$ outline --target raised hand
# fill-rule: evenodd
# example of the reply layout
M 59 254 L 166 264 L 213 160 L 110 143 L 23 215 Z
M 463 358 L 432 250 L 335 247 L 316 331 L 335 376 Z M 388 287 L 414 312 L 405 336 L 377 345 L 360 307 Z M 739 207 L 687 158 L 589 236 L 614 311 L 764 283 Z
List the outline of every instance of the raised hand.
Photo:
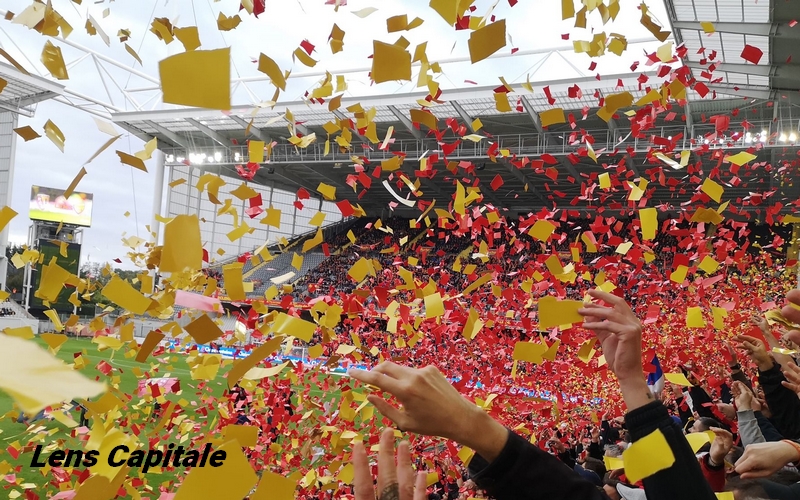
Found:
M 781 441 L 779 442 L 756 443 L 747 446 L 743 455 L 737 462 L 735 468 L 736 472 L 740 474 L 743 479 L 766 477 L 771 475 L 779 470 L 789 463 L 800 459 L 800 453 L 793 445 Z
M 710 429 L 715 435 L 715 439 L 712 441 L 709 453 L 709 457 L 714 465 L 718 466 L 724 464 L 725 458 L 732 448 L 733 446 L 733 435 L 729 432 L 723 429 L 715 427 L 711 427 Z
M 752 404 L 754 397 L 749 388 L 743 383 L 739 381 L 734 381 L 731 387 L 731 391 L 735 399 L 737 409 L 744 411 L 753 409 Z
M 606 292 L 598 290 L 589 290 L 589 294 L 592 298 L 605 302 L 606 306 L 594 303 L 588 303 L 577 312 L 585 316 L 584 328 L 591 330 L 595 333 L 602 346 L 604 355 L 609 368 L 621 379 L 643 376 L 641 340 L 642 336 L 642 325 L 627 303 L 621 298 Z
M 646 384 L 642 364 L 642 325 L 627 303 L 621 298 L 599 290 L 589 290 L 589 294 L 592 298 L 604 302 L 606 306 L 594 303 L 585 304 L 578 312 L 585 317 L 583 327 L 594 332 L 601 344 L 604 356 L 609 367 L 618 378 L 625 402 L 630 410 L 649 404 L 655 399 Z
M 427 499 L 426 484 L 426 474 L 421 472 L 415 475 L 411 463 L 409 443 L 405 441 L 401 442 L 398 447 L 395 461 L 395 441 L 393 428 L 386 428 L 381 435 L 380 448 L 378 454 L 378 476 L 377 480 L 378 496 L 376 495 L 366 450 L 362 443 L 358 442 L 354 444 L 352 463 L 354 467 L 355 500 L 402 500 L 423 500 Z
M 729 364 L 729 366 L 733 367 L 739 364 L 737 354 L 735 350 L 728 341 L 725 341 L 724 344 L 727 350 L 730 359 Z
M 790 321 L 796 324 L 800 324 L 800 290 L 792 290 L 787 294 L 785 306 L 782 309 L 783 316 Z
M 758 365 L 760 371 L 768 371 L 773 365 L 773 361 L 769 354 L 763 341 L 754 337 L 745 335 L 739 335 L 734 338 L 738 343 L 738 347 L 746 350 L 751 359 Z
M 352 378 L 376 387 L 394 396 L 403 407 L 399 409 L 377 394 L 368 395 L 368 399 L 383 415 L 391 420 L 403 431 L 442 437 L 454 440 L 475 450 L 490 462 L 497 457 L 508 439 L 508 431 L 481 409 L 463 397 L 448 381 L 437 368 L 430 366 L 420 369 L 409 368 L 385 361 L 370 371 L 352 369 L 347 372 Z
M 788 363 L 782 366 L 782 371 L 786 379 L 786 380 L 781 382 L 783 386 L 795 392 L 800 396 L 800 367 L 793 363 Z

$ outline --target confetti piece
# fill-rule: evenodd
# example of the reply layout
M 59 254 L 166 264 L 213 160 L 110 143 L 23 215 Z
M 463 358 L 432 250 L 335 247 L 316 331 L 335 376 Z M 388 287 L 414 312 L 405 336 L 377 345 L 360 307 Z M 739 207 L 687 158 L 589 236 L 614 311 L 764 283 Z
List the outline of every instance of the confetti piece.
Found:
M 265 469 L 262 473 L 261 479 L 255 493 L 251 495 L 250 500 L 294 500 L 297 486 L 296 482 Z M 353 479 L 353 473 L 351 466 L 349 476 L 344 474 L 340 471 L 338 479 L 347 484 L 351 484 Z
M 232 440 L 217 448 L 215 452 L 225 452 L 225 459 L 219 467 L 193 467 L 174 496 L 174 500 L 192 500 L 198 498 L 214 498 L 220 500 L 239 500 L 247 496 L 257 482 L 258 478 L 241 449 L 240 443 L 236 440 Z
M 231 106 L 230 63 L 230 48 L 205 51 L 197 50 L 173 55 L 159 62 L 159 70 L 164 103 L 212 109 L 229 110 Z
M 407 81 L 411 80 L 411 54 L 400 46 L 387 44 L 379 41 L 373 41 L 373 60 L 371 74 L 372 79 L 377 83 L 381 83 L 389 81 Z
M 8 206 L 4 206 L 0 211 L 0 232 L 4 229 L 12 219 L 19 214 Z
M 207 344 L 223 336 L 224 333 L 210 317 L 207 314 L 203 314 L 187 325 L 186 324 L 185 329 L 197 344 Z
M 487 58 L 502 48 L 506 46 L 506 27 L 505 20 L 500 20 L 494 23 L 489 24 L 471 33 L 468 42 L 471 63 L 473 64 Z
M 712 199 L 718 203 L 722 202 L 721 201 L 721 197 L 725 189 L 719 184 L 714 181 L 710 178 L 706 178 L 703 183 L 701 187 L 701 191 L 706 194 Z
M 700 24 L 703 30 L 706 34 L 711 34 L 716 32 L 715 25 L 711 22 L 701 22 Z
M 0 336 L 0 354 L 3 358 L 0 364 L 0 388 L 10 395 L 25 413 L 32 415 L 46 407 L 77 398 L 91 398 L 106 391 L 104 384 L 90 380 L 34 343 L 23 339 L 7 336 Z
M 548 220 L 540 219 L 533 226 L 528 232 L 529 235 L 533 237 L 542 242 L 546 242 L 554 232 L 557 226 Z
M 559 300 L 551 296 L 540 298 L 538 305 L 539 325 L 541 329 L 548 329 L 562 325 L 583 323 L 584 319 L 577 311 L 584 306 L 583 302 L 574 300 Z
M 32 127 L 28 126 L 13 129 L 15 133 L 16 133 L 26 142 L 27 142 L 38 138 L 42 136 L 36 132 Z
M 658 213 L 656 208 L 652 208 L 639 209 L 639 216 L 641 223 L 642 239 L 648 241 L 655 239 L 658 227 Z
M 703 316 L 702 308 L 698 307 L 689 307 L 687 309 L 686 326 L 689 328 L 702 328 L 706 326 L 705 320 Z
M 524 361 L 539 364 L 543 363 L 543 355 L 547 350 L 547 346 L 535 343 L 523 341 L 520 341 L 515 344 L 514 350 L 512 355 L 512 359 L 520 361 Z
M 198 28 L 194 26 L 183 28 L 175 28 L 174 31 L 175 37 L 183 44 L 185 51 L 191 51 L 195 50 L 201 46 L 201 41 L 200 43 Z
M 551 108 L 540 113 L 540 118 L 542 127 L 550 127 L 548 126 L 564 123 L 566 123 L 566 119 L 562 108 Z
M 691 447 L 694 453 L 697 453 L 699 449 L 703 447 L 707 443 L 712 442 L 715 438 L 715 434 L 711 431 L 704 432 L 696 432 L 684 435 L 685 436 Z
M 61 80 L 69 79 L 68 72 L 60 48 L 54 45 L 48 40 L 45 44 L 41 57 L 41 62 L 54 78 Z
M 44 129 L 46 136 L 60 149 L 62 153 L 64 152 L 65 140 L 65 136 L 57 126 L 49 119 L 45 124 Z
M 324 198 L 330 201 L 335 201 L 336 197 L 336 187 L 332 186 L 322 183 L 321 182 L 317 188 L 318 192 L 323 195 Z
M 631 483 L 635 483 L 660 471 L 670 468 L 675 462 L 675 457 L 661 430 L 659 429 L 631 444 L 623 453 L 624 468 L 626 477 Z
M 194 271 L 201 269 L 203 260 L 203 251 L 201 243 L 199 220 L 196 215 L 178 215 L 164 227 L 164 242 L 159 269 L 163 272 L 182 272 L 187 270 Z
M 743 151 L 734 155 L 726 157 L 725 160 L 737 166 L 741 166 L 746 164 L 756 159 L 756 155 L 754 155 L 745 151 Z
M 151 300 L 147 298 L 139 292 L 129 283 L 115 274 L 102 290 L 103 295 L 122 308 L 139 315 L 143 315 L 151 305 Z
M 121 151 L 116 151 L 121 163 L 131 166 L 142 171 L 147 172 L 147 169 L 144 163 L 141 159 L 129 154 L 125 153 Z
M 763 52 L 760 48 L 747 44 L 746 43 L 741 54 L 741 58 L 756 65 L 758 65 L 763 55 Z
M 378 10 L 377 8 L 371 7 L 367 7 L 356 11 L 351 11 L 351 13 L 362 19 L 367 17 Z
M 275 61 L 269 57 L 262 53 L 259 57 L 258 70 L 267 75 L 276 87 L 284 91 L 286 90 L 286 80 L 284 75 Z
M 227 375 L 228 385 L 229 389 L 234 387 L 243 377 L 248 371 L 277 350 L 285 338 L 281 336 L 277 336 L 268 340 L 254 350 L 249 356 L 234 363 Z
M 701 270 L 708 274 L 713 274 L 719 268 L 719 263 L 715 259 L 710 256 L 706 255 L 701 262 L 698 267 Z
M 692 387 L 693 385 L 686 377 L 683 373 L 665 373 L 664 375 L 666 380 L 674 384 L 686 387 Z

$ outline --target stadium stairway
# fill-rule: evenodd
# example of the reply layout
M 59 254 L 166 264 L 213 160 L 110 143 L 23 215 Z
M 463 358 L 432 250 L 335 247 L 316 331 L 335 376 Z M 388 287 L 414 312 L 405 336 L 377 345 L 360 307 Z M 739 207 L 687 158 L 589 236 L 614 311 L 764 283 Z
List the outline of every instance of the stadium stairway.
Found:
M 0 307 L 7 308 L 14 312 L 14 316 L 31 320 L 36 320 L 36 318 L 25 310 L 23 306 L 22 306 L 12 299 L 8 298 L 5 302 L 0 303 Z
M 292 261 L 294 256 L 294 252 L 287 252 L 277 256 L 271 261 L 262 267 L 257 268 L 253 274 L 249 277 L 249 281 L 257 281 L 261 284 L 254 286 L 253 294 L 263 296 L 266 290 L 274 284 L 272 279 L 291 273 L 296 273 L 289 279 L 293 282 L 297 281 L 311 270 L 319 265 L 326 257 L 320 252 L 309 252 L 303 255 L 303 263 L 299 271 L 292 266 Z

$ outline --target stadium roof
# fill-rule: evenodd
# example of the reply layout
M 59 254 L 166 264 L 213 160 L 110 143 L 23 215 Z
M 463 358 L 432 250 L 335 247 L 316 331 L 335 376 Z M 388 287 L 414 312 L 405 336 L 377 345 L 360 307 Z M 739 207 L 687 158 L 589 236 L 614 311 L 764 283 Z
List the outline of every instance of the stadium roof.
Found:
M 513 212 L 523 212 L 556 205 L 564 208 L 591 209 L 599 203 L 586 201 L 598 195 L 585 192 L 581 182 L 605 172 L 603 165 L 624 165 L 633 180 L 641 176 L 650 179 L 646 171 L 664 163 L 644 158 L 647 151 L 656 146 L 655 140 L 676 138 L 675 152 L 703 147 L 743 150 L 755 147 L 761 141 L 757 159 L 777 166 L 783 158 L 796 157 L 797 127 L 781 116 L 791 116 L 793 105 L 783 100 L 735 98 L 733 88 L 704 99 L 693 93 L 685 108 L 673 103 L 672 112 L 659 115 L 647 141 L 630 135 L 629 122 L 620 109 L 619 118 L 607 123 L 595 115 L 602 96 L 629 90 L 637 100 L 651 88 L 635 74 L 607 75 L 600 82 L 595 78 L 537 82 L 533 95 L 515 84 L 509 96 L 512 112 L 501 113 L 496 109 L 492 87 L 478 87 L 443 91 L 441 103 L 430 108 L 439 120 L 439 129 L 446 129 L 448 117 L 468 126 L 478 117 L 484 126 L 478 133 L 485 138 L 477 142 L 462 139 L 447 159 L 474 163 L 489 202 Z M 117 125 L 145 139 L 156 136 L 167 156 L 167 164 L 188 163 L 205 171 L 236 176 L 236 166 L 247 163 L 247 139 L 277 141 L 268 163 L 259 169 L 253 181 L 293 191 L 302 187 L 314 193 L 321 182 L 337 187 L 337 198 L 359 203 L 371 213 L 378 213 L 397 199 L 374 179 L 373 187 L 362 197 L 348 185 L 348 176 L 355 175 L 353 156 L 369 161 L 368 170 L 399 151 L 407 156 L 401 170 L 412 180 L 418 177 L 419 158 L 438 154 L 441 159 L 443 146 L 429 133 L 411 123 L 409 113 L 428 92 L 341 99 L 341 107 L 331 113 L 327 103 L 294 102 L 281 104 L 274 109 L 243 107 L 226 112 L 192 109 L 116 113 L 111 116 Z M 341 151 L 333 144 L 326 156 L 324 123 L 356 117 L 346 108 L 358 104 L 365 110 L 376 108 L 377 137 L 382 141 L 392 126 L 394 142 L 386 151 L 354 134 L 351 151 Z M 738 186 L 725 188 L 725 199 L 737 203 L 754 193 L 779 189 L 773 200 L 797 200 L 796 187 L 789 186 L 777 169 L 764 169 Z M 439 164 L 434 179 L 420 178 L 424 200 L 448 204 L 456 178 Z M 490 159 L 490 149 L 496 141 L 500 150 L 535 160 L 548 153 L 559 161 L 546 173 L 536 173 L 530 164 L 520 170 L 503 158 Z M 709 140 L 715 130 L 708 117 L 736 111 L 751 124 L 749 139 L 743 126 L 732 120 L 729 138 Z M 658 188 L 653 198 L 655 203 L 676 206 L 690 202 L 694 192 L 679 188 Z M 575 129 L 569 123 L 542 128 L 539 114 L 557 105 L 574 116 Z M 303 149 L 288 144 L 289 125 L 284 116 L 288 109 L 293 115 L 299 135 L 316 134 L 318 141 Z M 595 152 L 617 153 L 600 155 L 597 165 L 586 156 L 580 129 L 593 136 Z M 627 190 L 621 189 L 602 205 L 609 208 L 626 206 Z M 666 178 L 686 181 L 691 174 L 685 169 L 664 168 Z M 452 145 L 459 137 L 448 131 L 442 143 Z M 498 174 L 504 183 L 495 191 L 489 187 Z M 644 73 L 654 87 L 662 81 L 651 73 Z M 552 107 L 542 89 L 547 86 L 555 103 Z M 251 120 L 250 135 L 244 134 Z
M 29 117 L 33 117 L 33 107 L 39 102 L 62 95 L 64 87 L 45 78 L 23 73 L 8 64 L 0 63 L 0 80 L 8 82 L 0 95 L 0 110 L 10 111 Z
M 791 62 L 791 57 L 800 39 L 800 30 L 793 28 L 792 23 L 797 21 L 798 10 L 796 3 L 779 0 L 756 2 L 737 0 L 665 0 L 676 41 L 685 44 L 688 50 L 687 63 L 698 80 L 709 81 L 701 74 L 714 64 L 713 80 L 722 79 L 712 86 L 719 91 L 729 91 L 736 88 L 738 94 L 755 98 L 784 100 L 800 105 L 800 62 Z M 746 46 L 754 47 L 763 53 L 756 64 L 748 63 L 743 55 Z M 714 33 L 706 33 L 701 23 L 713 23 Z M 706 61 L 713 50 L 717 55 L 715 62 Z

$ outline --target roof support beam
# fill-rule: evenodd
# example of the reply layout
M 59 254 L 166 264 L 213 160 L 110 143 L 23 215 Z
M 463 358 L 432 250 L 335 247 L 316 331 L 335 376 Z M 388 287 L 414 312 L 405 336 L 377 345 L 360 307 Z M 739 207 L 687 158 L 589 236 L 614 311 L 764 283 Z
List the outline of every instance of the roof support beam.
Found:
M 351 121 L 351 119 L 347 117 L 344 113 L 338 110 L 331 111 L 337 119 L 341 121 Z M 368 139 L 359 133 L 358 129 L 351 129 L 356 136 L 363 142 L 368 142 Z
M 238 116 L 234 115 L 229 115 L 229 118 L 247 130 L 249 126 L 249 133 L 258 139 L 264 142 L 271 142 L 271 138 L 266 134 L 254 125 L 251 126 L 249 122 Z
M 760 23 L 739 23 L 719 22 L 714 24 L 714 28 L 716 32 L 724 33 L 786 38 L 793 39 L 800 39 L 800 33 L 784 24 Z M 672 23 L 674 29 L 682 29 L 703 31 L 703 28 L 699 22 L 691 22 L 677 21 Z
M 223 136 L 217 132 L 199 122 L 197 119 L 187 118 L 186 121 L 193 126 L 222 146 L 226 148 L 231 145 L 230 141 Z
M 544 206 L 549 207 L 553 205 L 553 203 L 548 201 L 533 185 L 522 171 L 502 160 L 498 160 L 498 164 L 500 164 L 513 175 L 524 185 L 528 185 L 529 190 Z
M 641 177 L 641 176 L 633 158 L 631 154 L 626 152 L 625 156 L 626 164 L 630 170 L 634 173 L 636 177 Z
M 531 119 L 538 133 L 544 135 L 544 130 L 542 126 L 541 121 L 539 114 L 535 110 L 533 106 L 526 97 L 522 96 L 522 103 L 525 110 Z
M 715 73 L 720 72 L 725 72 L 741 74 L 748 74 L 756 76 L 769 77 L 775 77 L 793 79 L 800 79 L 800 65 L 796 64 L 781 64 L 774 66 L 769 65 L 759 66 L 746 64 L 720 63 L 715 65 Z M 703 66 L 697 63 L 689 63 L 686 65 L 694 69 L 707 70 L 708 66 Z
M 466 111 L 457 101 L 453 100 L 454 101 L 449 101 L 456 111 L 459 116 L 472 131 L 472 123 L 474 120 Z
M 420 130 L 414 127 L 410 119 L 407 117 L 399 110 L 393 105 L 389 105 L 388 108 L 397 119 L 403 124 L 407 131 L 411 133 L 414 138 L 419 140 L 423 138 L 423 135 Z
M 497 164 L 500 164 L 515 176 L 522 184 L 530 186 L 529 187 L 530 192 L 540 200 L 546 207 L 548 204 L 547 200 L 535 188 L 531 182 L 530 182 L 525 174 L 515 167 L 502 160 L 498 160 Z M 457 101 L 449 101 L 454 108 L 461 119 L 471 128 L 471 124 L 473 119 Z M 524 97 L 522 102 L 525 102 Z
M 303 163 L 296 164 L 299 165 L 306 169 L 311 171 L 313 174 L 323 178 L 324 179 L 337 187 L 342 188 L 346 188 L 346 186 L 339 181 L 328 175 L 323 171 L 329 168 L 321 165 L 316 167 L 310 166 Z
M 307 180 L 295 175 L 287 170 L 285 166 L 279 166 L 267 165 L 268 169 L 274 168 L 274 175 L 280 177 L 294 185 L 305 188 L 310 192 L 316 193 L 318 185 L 312 185 L 312 183 Z
M 146 123 L 168 138 L 172 142 L 188 150 L 192 148 L 187 138 L 183 137 L 172 131 L 148 119 L 145 123 Z
M 135 128 L 130 126 L 124 122 L 115 122 L 114 124 L 138 138 L 144 142 L 148 142 L 153 139 L 153 137 Z
M 567 156 L 558 156 L 562 166 L 564 166 L 568 173 L 574 178 L 576 182 L 579 182 L 581 178 L 578 173 L 576 168 L 568 158 Z

